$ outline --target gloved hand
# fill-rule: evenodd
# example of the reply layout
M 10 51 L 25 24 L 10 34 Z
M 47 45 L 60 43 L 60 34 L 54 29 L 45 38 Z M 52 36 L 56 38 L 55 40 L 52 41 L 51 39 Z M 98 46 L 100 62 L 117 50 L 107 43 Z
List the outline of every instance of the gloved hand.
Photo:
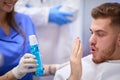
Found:
M 48 21 L 52 23 L 55 23 L 61 26 L 62 25 L 66 24 L 71 22 L 71 20 L 67 18 L 73 16 L 73 13 L 67 12 L 61 12 L 59 9 L 63 6 L 59 5 L 58 6 L 52 7 L 50 10 L 49 16 L 49 20 Z
M 35 56 L 31 54 L 25 54 L 21 59 L 18 65 L 17 67 L 16 65 L 16 67 L 12 69 L 12 71 L 14 75 L 17 79 L 20 79 L 25 75 L 30 72 L 35 72 L 36 70 L 35 66 L 36 68 L 37 64 L 37 61 L 33 58 L 35 58 Z

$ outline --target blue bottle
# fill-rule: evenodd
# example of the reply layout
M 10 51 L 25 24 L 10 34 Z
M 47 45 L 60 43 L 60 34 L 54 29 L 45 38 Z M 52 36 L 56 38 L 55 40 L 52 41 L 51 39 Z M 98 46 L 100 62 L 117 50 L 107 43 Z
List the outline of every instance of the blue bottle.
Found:
M 36 56 L 36 58 L 38 66 L 36 67 L 37 69 L 35 73 L 36 76 L 42 76 L 44 74 L 44 70 L 41 57 L 39 48 L 37 39 L 35 35 L 31 35 L 29 36 L 30 46 L 30 53 Z

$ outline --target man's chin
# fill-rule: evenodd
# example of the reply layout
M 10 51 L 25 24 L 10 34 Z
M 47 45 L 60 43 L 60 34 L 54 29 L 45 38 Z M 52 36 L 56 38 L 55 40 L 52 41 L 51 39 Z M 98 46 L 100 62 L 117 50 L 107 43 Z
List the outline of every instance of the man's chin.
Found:
M 92 61 L 96 64 L 102 63 L 103 61 L 99 59 L 92 58 Z

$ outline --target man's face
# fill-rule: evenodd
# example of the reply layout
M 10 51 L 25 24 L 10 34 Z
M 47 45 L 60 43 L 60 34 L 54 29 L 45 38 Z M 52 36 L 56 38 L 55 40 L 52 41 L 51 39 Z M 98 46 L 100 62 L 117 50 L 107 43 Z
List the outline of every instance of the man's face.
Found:
M 114 31 L 116 30 L 111 27 L 110 26 L 110 19 L 108 18 L 105 19 L 93 19 L 90 30 L 92 34 L 89 41 L 90 41 L 90 45 L 91 51 L 89 52 L 91 52 L 93 56 L 92 60 L 96 63 L 100 63 L 105 61 L 108 60 L 114 59 L 116 56 L 115 57 L 116 52 L 117 40 L 117 36 L 118 38 L 117 32 Z

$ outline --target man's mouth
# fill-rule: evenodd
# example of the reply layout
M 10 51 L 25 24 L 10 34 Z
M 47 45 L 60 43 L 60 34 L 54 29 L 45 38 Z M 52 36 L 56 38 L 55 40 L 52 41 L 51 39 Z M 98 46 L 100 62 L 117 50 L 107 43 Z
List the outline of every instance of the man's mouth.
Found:
M 90 53 L 93 54 L 95 54 L 96 50 L 95 48 L 91 47 Z

